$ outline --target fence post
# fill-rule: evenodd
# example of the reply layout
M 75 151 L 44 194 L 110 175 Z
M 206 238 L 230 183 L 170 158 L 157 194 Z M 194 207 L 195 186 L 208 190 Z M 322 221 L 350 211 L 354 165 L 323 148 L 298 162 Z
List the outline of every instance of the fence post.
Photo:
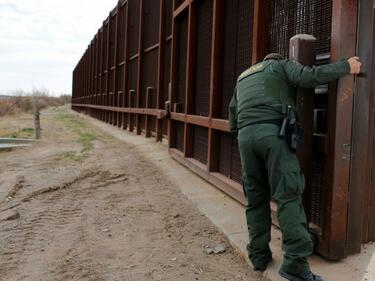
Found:
M 296 105 L 303 131 L 303 135 L 298 148 L 297 155 L 302 169 L 304 173 L 306 186 L 303 199 L 307 217 L 310 221 L 311 213 L 311 199 L 312 165 L 313 136 L 314 130 L 314 89 L 299 88 L 297 91 L 297 96 Z M 304 65 L 311 65 L 315 64 L 316 52 L 315 48 L 316 40 L 315 36 L 304 34 L 298 34 L 290 39 L 289 58 L 297 61 Z
M 40 139 L 40 109 L 37 95 L 33 95 L 33 107 L 34 125 L 35 135 L 35 139 Z

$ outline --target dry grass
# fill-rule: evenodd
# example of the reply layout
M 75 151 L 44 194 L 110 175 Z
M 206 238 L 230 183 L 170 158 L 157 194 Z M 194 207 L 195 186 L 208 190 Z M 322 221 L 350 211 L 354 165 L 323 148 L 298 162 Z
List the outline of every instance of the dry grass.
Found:
M 13 138 L 32 138 L 34 134 L 33 125 L 34 127 L 33 117 L 31 113 L 20 113 L 16 115 L 7 115 L 0 118 L 0 137 Z
M 33 108 L 33 96 L 15 96 L 8 98 L 0 98 L 0 117 L 8 115 L 18 115 L 24 113 L 28 113 L 32 112 Z M 45 96 L 38 96 L 38 101 L 40 109 L 42 109 L 51 106 L 61 106 L 65 104 L 70 103 L 70 96 L 50 97 L 52 96 L 43 95 Z

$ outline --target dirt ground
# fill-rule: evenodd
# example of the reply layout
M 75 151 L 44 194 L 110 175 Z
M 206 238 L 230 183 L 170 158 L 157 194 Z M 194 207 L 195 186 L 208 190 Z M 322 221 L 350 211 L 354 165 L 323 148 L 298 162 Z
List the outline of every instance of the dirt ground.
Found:
M 23 280 L 27 281 L 62 280 L 118 280 L 135 281 L 158 280 L 162 281 L 221 280 L 258 280 L 244 259 L 231 247 L 224 236 L 181 193 L 178 188 L 164 178 L 162 172 L 146 161 L 130 146 L 96 129 L 64 107 L 45 110 L 42 115 L 42 140 L 31 148 L 0 152 L 0 214 L 11 210 L 19 213 L 20 217 L 12 220 L 0 221 L 0 281 Z M 30 116 L 0 118 L 0 136 L 29 134 L 32 123 Z M 226 246 L 226 252 L 219 254 L 207 254 L 207 247 Z

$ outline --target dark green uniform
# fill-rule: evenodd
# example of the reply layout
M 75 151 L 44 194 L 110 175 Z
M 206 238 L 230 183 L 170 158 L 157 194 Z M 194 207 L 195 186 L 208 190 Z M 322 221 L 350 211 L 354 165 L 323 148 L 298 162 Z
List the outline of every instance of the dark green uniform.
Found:
M 269 202 L 272 198 L 277 202 L 278 208 L 277 214 L 283 237 L 283 242 L 285 253 L 284 257 L 283 270 L 292 273 L 299 273 L 310 269 L 306 258 L 313 252 L 313 244 L 307 229 L 307 224 L 301 198 L 304 188 L 304 177 L 295 154 L 291 152 L 285 141 L 278 137 L 280 129 L 277 121 L 283 119 L 283 113 L 288 105 L 295 107 L 296 87 L 314 87 L 337 79 L 349 73 L 350 69 L 349 63 L 345 60 L 332 64 L 315 67 L 305 67 L 297 62 L 290 60 L 269 60 L 255 65 L 239 76 L 234 94 L 229 107 L 229 117 L 231 132 L 238 135 L 238 139 L 241 158 L 244 191 L 248 202 L 246 213 L 249 235 L 249 242 L 248 246 L 249 258 L 255 267 L 260 267 L 271 259 L 271 252 L 269 247 L 271 223 L 270 208 Z

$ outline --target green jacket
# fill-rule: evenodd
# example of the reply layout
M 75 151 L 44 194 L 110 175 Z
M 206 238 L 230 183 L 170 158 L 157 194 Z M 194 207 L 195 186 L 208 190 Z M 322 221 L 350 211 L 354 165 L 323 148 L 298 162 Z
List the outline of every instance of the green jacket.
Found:
M 269 60 L 254 65 L 244 72 L 238 77 L 237 84 L 229 106 L 229 117 L 230 129 L 233 134 L 237 134 L 238 130 L 254 122 L 260 122 L 268 120 L 278 120 L 283 118 L 283 110 L 290 104 L 294 109 L 296 98 L 296 87 L 310 88 L 333 81 L 350 73 L 350 66 L 347 60 L 342 60 L 337 63 L 310 67 L 304 66 L 293 60 Z

